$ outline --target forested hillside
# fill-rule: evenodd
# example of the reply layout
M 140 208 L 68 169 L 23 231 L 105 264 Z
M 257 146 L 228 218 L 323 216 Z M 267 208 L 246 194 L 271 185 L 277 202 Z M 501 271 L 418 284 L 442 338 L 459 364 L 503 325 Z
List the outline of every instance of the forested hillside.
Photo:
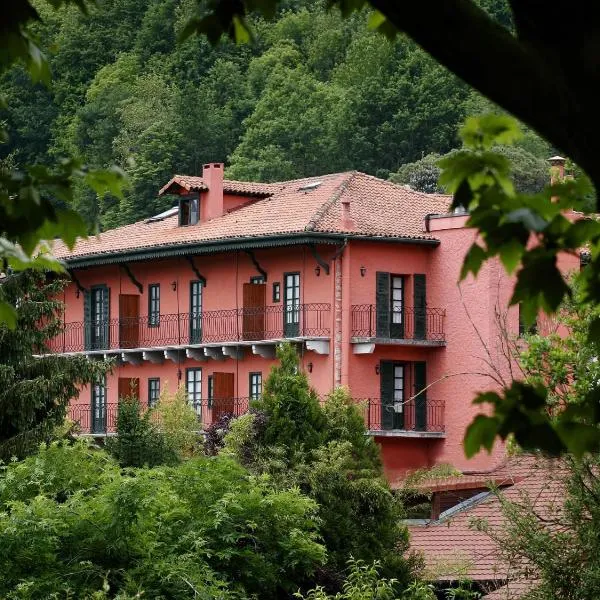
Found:
M 485 102 L 405 38 L 393 43 L 367 29 L 368 13 L 342 20 L 337 12 L 326 12 L 323 1 L 291 0 L 274 22 L 256 22 L 257 40 L 253 45 L 235 46 L 227 40 L 215 48 L 198 36 L 178 45 L 175 39 L 196 5 L 190 0 L 104 0 L 86 17 L 73 8 L 55 12 L 40 2 L 45 24 L 37 29 L 45 47 L 50 48 L 54 82 L 51 90 L 32 85 L 23 71 L 14 69 L 1 83 L 10 107 L 2 116 L 8 123 L 11 141 L 0 148 L 0 157 L 20 166 L 47 156 L 76 155 L 91 166 L 121 165 L 130 176 L 130 186 L 122 202 L 110 197 L 98 198 L 90 189 L 76 189 L 75 205 L 92 225 L 98 223 L 102 230 L 160 212 L 168 201 L 156 197 L 157 190 L 175 173 L 199 174 L 204 161 L 225 161 L 229 178 L 270 181 L 353 169 L 419 186 L 421 163 L 414 169 L 399 168 L 432 153 L 443 154 L 458 146 L 457 128 L 465 115 L 485 109 Z M 546 178 L 547 145 L 529 134 L 518 150 L 516 160 L 535 172 L 527 186 Z M 501 20 L 509 18 L 503 0 L 489 0 L 483 4 Z M 431 172 L 431 161 L 425 161 L 424 169 Z

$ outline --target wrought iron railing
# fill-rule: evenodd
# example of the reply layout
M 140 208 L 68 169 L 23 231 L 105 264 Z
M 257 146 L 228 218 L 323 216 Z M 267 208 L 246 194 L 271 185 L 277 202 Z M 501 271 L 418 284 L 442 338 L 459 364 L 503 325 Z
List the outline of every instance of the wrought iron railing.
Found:
M 445 428 L 444 410 L 445 406 L 443 400 L 418 397 L 407 401 L 396 402 L 392 399 L 370 398 L 359 401 L 362 407 L 366 426 L 370 431 L 377 431 L 444 432 Z
M 441 342 L 445 341 L 444 323 L 445 315 L 445 309 L 427 307 L 422 309 L 416 309 L 412 307 L 407 307 L 400 311 L 378 311 L 376 305 L 370 304 L 352 305 L 351 312 L 351 323 L 352 337 L 368 338 L 398 339 L 432 341 Z
M 444 404 L 441 400 L 417 398 L 403 403 L 396 403 L 376 398 L 357 400 L 363 413 L 367 429 L 371 431 L 381 431 L 444 432 Z M 74 404 L 69 407 L 68 416 L 76 425 L 76 430 L 82 434 L 95 434 L 99 435 L 116 433 L 118 410 L 118 403 L 108 403 L 95 409 L 88 404 Z M 251 399 L 247 397 L 235 398 L 204 399 L 195 406 L 199 421 L 199 429 L 205 429 L 225 415 L 239 416 L 248 413 Z M 152 420 L 160 427 L 159 416 L 154 413 Z
M 185 313 L 160 315 L 158 320 L 154 317 L 117 318 L 98 322 L 75 322 L 65 323 L 62 333 L 48 343 L 49 352 L 76 352 L 96 350 L 118 350 L 208 343 L 253 341 L 299 337 L 325 337 L 330 335 L 330 303 L 310 303 L 288 307 L 284 305 L 211 311 L 195 314 Z

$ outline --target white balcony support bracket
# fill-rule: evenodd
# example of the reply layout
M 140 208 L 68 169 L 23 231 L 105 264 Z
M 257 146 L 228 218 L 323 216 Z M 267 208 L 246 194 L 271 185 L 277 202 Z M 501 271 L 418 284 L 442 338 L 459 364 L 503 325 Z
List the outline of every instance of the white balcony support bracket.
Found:
M 131 364 L 137 366 L 141 364 L 143 360 L 142 353 L 138 352 L 122 352 L 121 355 L 123 362 Z
M 182 357 L 181 352 L 177 349 L 167 349 L 169 350 L 164 350 L 164 355 L 165 359 L 170 360 L 175 363 L 179 363 L 180 362 Z
M 164 353 L 159 351 L 143 351 L 142 356 L 144 361 L 150 362 L 156 364 L 162 364 L 164 360 Z
M 375 343 L 354 343 L 353 346 L 353 354 L 373 354 L 375 347 Z
M 206 361 L 207 357 L 204 353 L 202 348 L 189 348 L 187 349 L 186 350 L 186 357 L 189 358 L 199 361 Z
M 234 346 L 223 346 L 222 351 L 224 356 L 229 357 L 236 360 L 240 360 L 244 358 L 244 353 L 243 348 Z
M 307 340 L 305 344 L 306 346 L 306 350 L 313 351 L 317 354 L 324 355 L 328 355 L 330 352 L 330 345 L 329 341 L 317 340 Z
M 225 360 L 226 356 L 224 356 L 221 347 L 205 347 L 204 350 L 205 356 L 214 360 L 221 361 Z
M 262 358 L 271 359 L 275 358 L 276 354 L 275 349 L 276 348 L 275 344 L 252 344 L 252 350 L 253 354 L 261 356 Z

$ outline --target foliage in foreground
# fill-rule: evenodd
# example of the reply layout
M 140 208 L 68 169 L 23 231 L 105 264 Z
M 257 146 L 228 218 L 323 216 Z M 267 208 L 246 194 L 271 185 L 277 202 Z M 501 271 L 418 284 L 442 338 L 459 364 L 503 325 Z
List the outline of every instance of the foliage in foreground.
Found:
M 401 504 L 392 493 L 383 473 L 378 448 L 366 431 L 360 409 L 343 389 L 335 390 L 321 408 L 317 395 L 310 389 L 306 376 L 300 372 L 296 353 L 292 346 L 284 345 L 277 352 L 282 365 L 274 367 L 266 382 L 263 397 L 254 404 L 254 413 L 233 421 L 231 428 L 225 439 L 225 452 L 231 452 L 256 475 L 268 474 L 278 487 L 298 486 L 317 503 L 324 543 L 328 551 L 328 563 L 323 577 L 340 581 L 347 561 L 351 556 L 369 563 L 380 559 L 384 575 L 398 578 L 400 590 L 410 580 L 413 561 L 402 558 L 408 547 L 407 531 L 400 523 L 403 513 Z
M 34 358 L 34 354 L 45 353 L 48 341 L 61 332 L 63 307 L 59 299 L 66 282 L 58 278 L 51 279 L 36 271 L 27 271 L 6 277 L 0 285 L 0 298 L 16 307 L 17 329 L 10 329 L 0 321 L 0 459 L 7 460 L 14 456 L 21 457 L 36 449 L 40 441 L 49 439 L 53 429 L 63 423 L 69 400 L 78 394 L 80 386 L 91 382 L 110 368 L 110 363 L 90 361 L 80 356 L 65 357 L 49 355 L 42 358 Z
M 41 447 L 37 455 L 1 468 L 0 479 L 0 597 L 11 599 L 63 597 L 86 598 L 251 598 L 275 598 L 281 592 L 297 590 L 325 559 L 325 548 L 318 542 L 317 504 L 296 490 L 276 490 L 263 479 L 251 477 L 244 468 L 228 457 L 193 458 L 175 467 L 123 470 L 104 452 L 79 442 L 71 446 L 57 443 Z

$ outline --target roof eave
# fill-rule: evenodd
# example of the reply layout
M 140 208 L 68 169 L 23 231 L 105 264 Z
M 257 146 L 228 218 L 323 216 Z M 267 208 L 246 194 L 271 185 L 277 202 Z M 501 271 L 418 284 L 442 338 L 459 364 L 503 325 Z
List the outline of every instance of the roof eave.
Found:
M 230 238 L 212 241 L 183 243 L 128 250 L 119 252 L 91 254 L 72 258 L 66 257 L 61 260 L 71 269 L 156 259 L 170 258 L 194 254 L 212 254 L 221 252 L 250 249 L 277 247 L 315 243 L 325 243 L 334 244 L 345 240 L 370 241 L 389 243 L 417 245 L 422 245 L 434 247 L 439 245 L 439 240 L 430 238 L 411 238 L 389 237 L 341 233 L 300 232 L 295 234 L 278 235 L 258 237 Z

